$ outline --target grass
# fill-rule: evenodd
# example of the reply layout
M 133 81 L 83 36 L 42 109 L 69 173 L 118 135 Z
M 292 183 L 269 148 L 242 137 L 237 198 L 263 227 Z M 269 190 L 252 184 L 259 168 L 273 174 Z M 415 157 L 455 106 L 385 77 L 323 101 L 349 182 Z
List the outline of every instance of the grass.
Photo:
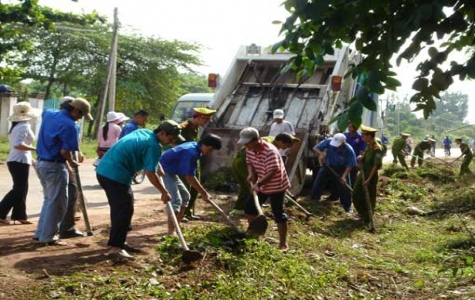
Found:
M 291 219 L 289 226 L 289 239 L 292 250 L 284 253 L 276 249 L 277 234 L 272 221 L 264 241 L 236 239 L 230 229 L 223 225 L 207 225 L 188 227 L 184 236 L 192 248 L 205 254 L 204 260 L 194 266 L 183 265 L 180 261 L 181 250 L 177 238 L 166 238 L 156 246 L 160 260 L 146 261 L 129 265 L 111 266 L 91 266 L 71 276 L 52 277 L 49 283 L 31 290 L 34 299 L 66 298 L 71 299 L 396 299 L 467 299 L 475 297 L 473 282 L 475 278 L 474 257 L 475 241 L 472 234 L 475 214 L 470 210 L 461 211 L 475 198 L 475 183 L 474 179 L 462 180 L 435 166 L 430 166 L 431 170 L 421 168 L 402 177 L 400 171 L 389 165 L 382 173 L 379 198 L 375 216 L 377 230 L 375 234 L 370 233 L 355 220 L 344 215 L 339 207 L 323 203 L 315 203 L 308 199 L 300 199 L 301 203 L 316 215 L 307 221 L 295 207 L 289 207 L 288 212 Z M 408 206 L 416 206 L 429 214 L 411 215 L 406 212 Z

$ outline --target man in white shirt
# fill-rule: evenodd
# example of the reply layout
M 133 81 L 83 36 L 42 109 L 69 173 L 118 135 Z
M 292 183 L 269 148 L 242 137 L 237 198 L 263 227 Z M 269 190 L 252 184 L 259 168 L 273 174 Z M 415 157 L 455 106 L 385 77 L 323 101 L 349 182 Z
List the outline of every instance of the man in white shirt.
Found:
M 274 137 L 281 133 L 287 133 L 293 135 L 291 136 L 295 136 L 295 131 L 293 125 L 288 121 L 284 120 L 284 111 L 281 109 L 277 109 L 273 111 L 273 115 L 274 121 L 271 126 L 270 130 L 269 135 Z

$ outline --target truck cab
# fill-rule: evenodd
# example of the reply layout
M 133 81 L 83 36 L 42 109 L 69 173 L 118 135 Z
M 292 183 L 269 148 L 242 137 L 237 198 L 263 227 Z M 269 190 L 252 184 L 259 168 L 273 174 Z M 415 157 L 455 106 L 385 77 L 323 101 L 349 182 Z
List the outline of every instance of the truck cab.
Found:
M 190 118 L 193 114 L 193 108 L 208 107 L 210 103 L 214 96 L 214 93 L 190 93 L 184 95 L 179 98 L 177 102 L 172 111 L 170 118 L 171 119 L 179 123 L 183 122 Z

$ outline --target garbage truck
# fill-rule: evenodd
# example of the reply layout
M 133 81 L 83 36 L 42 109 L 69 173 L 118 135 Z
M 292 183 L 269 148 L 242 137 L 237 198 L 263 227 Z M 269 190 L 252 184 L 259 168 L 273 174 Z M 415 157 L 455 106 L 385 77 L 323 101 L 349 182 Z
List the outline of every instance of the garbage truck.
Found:
M 332 118 L 344 109 L 346 104 L 353 96 L 359 85 L 351 76 L 343 77 L 352 65 L 358 63 L 360 56 L 354 51 L 346 47 L 334 50 L 334 55 L 324 56 L 324 62 L 311 76 L 297 79 L 296 71 L 292 69 L 282 72 L 289 65 L 289 60 L 294 54 L 285 52 L 271 53 L 269 49 L 254 45 L 241 46 L 223 78 L 217 77 L 216 88 L 209 106 L 217 111 L 213 122 L 207 126 L 204 133 L 218 134 L 224 142 L 221 150 L 213 152 L 212 156 L 206 158 L 202 165 L 203 174 L 206 175 L 219 168 L 231 166 L 233 156 L 241 146 L 237 144 L 239 133 L 243 128 L 251 126 L 259 130 L 261 136 L 267 136 L 273 120 L 273 110 L 284 109 L 285 119 L 293 124 L 296 134 L 300 141 L 293 146 L 287 155 L 286 166 L 292 186 L 290 192 L 295 195 L 300 193 L 305 183 L 307 170 L 313 170 L 318 162 L 312 150 L 315 144 L 337 130 L 336 125 L 331 123 Z M 377 112 L 371 112 L 365 109 L 363 116 L 363 123 L 370 126 L 381 128 Z M 378 104 L 377 96 L 374 96 L 374 101 Z

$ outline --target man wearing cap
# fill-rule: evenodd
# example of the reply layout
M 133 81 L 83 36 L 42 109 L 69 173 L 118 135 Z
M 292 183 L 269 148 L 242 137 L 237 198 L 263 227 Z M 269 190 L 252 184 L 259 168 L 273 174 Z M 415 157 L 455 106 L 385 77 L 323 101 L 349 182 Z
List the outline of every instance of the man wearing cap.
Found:
M 123 128 L 120 134 L 119 139 L 123 138 L 123 137 L 132 132 L 144 126 L 148 120 L 149 114 L 146 110 L 140 110 L 135 113 L 134 114 L 133 119 L 126 124 Z
M 68 184 L 68 203 L 66 211 L 60 225 L 59 232 L 59 237 L 62 239 L 78 237 L 85 237 L 84 233 L 75 229 L 75 215 L 78 210 L 78 188 L 76 180 L 75 173 L 74 169 L 66 163 L 68 168 L 69 179 Z M 60 109 L 67 109 L 68 105 L 75 99 L 70 96 L 66 96 L 62 98 L 60 105 Z M 84 156 L 80 148 L 79 141 L 78 142 L 78 160 L 81 164 L 84 160 Z M 80 133 L 80 126 L 76 121 L 75 123 L 78 134 L 78 138 Z
M 391 150 L 392 151 L 393 159 L 393 164 L 397 164 L 397 163 L 399 159 L 400 164 L 408 170 L 409 169 L 405 160 L 406 148 L 406 141 L 410 136 L 411 135 L 406 133 L 402 133 L 399 135 L 401 136 L 394 139 Z
M 413 151 L 411 162 L 411 168 L 414 168 L 416 160 L 416 157 L 419 167 L 421 167 L 423 163 L 423 156 L 424 151 L 430 150 L 432 148 L 432 144 L 435 143 L 435 140 L 431 138 L 427 138 L 429 139 L 422 141 L 416 145 Z
M 198 142 L 185 142 L 166 151 L 159 160 L 163 170 L 163 178 L 165 186 L 170 193 L 173 208 L 178 220 L 182 220 L 186 208 L 189 207 L 190 195 L 189 191 L 185 186 L 180 177 L 184 177 L 188 185 L 189 185 L 200 194 L 203 200 L 207 202 L 210 196 L 200 183 L 198 178 L 196 177 L 198 165 L 198 161 L 201 156 L 209 155 L 215 150 L 220 150 L 222 145 L 220 137 L 213 134 L 203 136 Z M 168 234 L 172 235 L 174 231 L 174 223 L 169 211 L 167 211 L 168 215 Z
M 357 178 L 352 195 L 353 204 L 356 210 L 365 224 L 370 223 L 370 213 L 374 215 L 374 211 L 376 203 L 376 191 L 378 179 L 378 171 L 382 165 L 382 146 L 375 141 L 375 134 L 378 130 L 361 124 L 362 135 L 364 140 L 367 144 L 366 150 L 358 158 L 361 170 Z M 365 188 L 367 188 L 370 199 L 366 199 L 366 195 Z M 368 208 L 368 201 L 370 206 Z
M 284 119 L 284 111 L 281 109 L 277 109 L 273 111 L 273 117 L 274 121 L 271 125 L 269 136 L 274 136 L 274 137 L 283 132 L 288 133 L 292 135 L 295 135 L 295 131 L 293 125 L 289 121 L 285 120 Z
M 288 250 L 287 237 L 287 222 L 288 218 L 284 210 L 284 199 L 286 191 L 290 186 L 290 182 L 282 159 L 276 147 L 260 138 L 257 129 L 249 127 L 241 130 L 238 143 L 246 147 L 246 162 L 248 169 L 248 176 L 247 180 L 251 183 L 251 191 L 255 191 L 258 195 L 259 201 L 261 205 L 268 199 L 270 199 L 271 207 L 278 230 L 279 236 L 279 248 L 283 250 Z M 249 224 L 257 217 L 257 209 L 252 196 L 249 196 L 246 203 L 245 211 Z
M 186 142 L 194 142 L 198 141 L 199 137 L 199 128 L 207 125 L 216 111 L 208 108 L 200 107 L 202 108 L 194 108 L 192 117 L 185 122 L 181 123 L 182 131 L 182 136 L 185 138 Z M 187 207 L 185 211 L 183 221 L 194 220 L 200 219 L 199 216 L 195 215 L 195 204 L 198 193 L 192 186 L 188 184 L 186 178 L 182 176 L 181 180 L 186 186 L 190 194 L 190 199 Z M 197 162 L 196 178 L 200 181 L 201 170 L 200 165 L 200 161 Z
M 456 138 L 455 140 L 456 144 L 460 146 L 461 154 L 457 159 L 458 159 L 463 156 L 465 156 L 462 162 L 460 169 L 460 174 L 458 175 L 462 176 L 468 174 L 473 174 L 469 168 L 469 165 L 473 157 L 473 155 L 472 151 L 469 146 L 465 143 L 463 143 L 461 138 Z
M 166 120 L 159 125 L 153 132 L 147 129 L 142 129 L 136 130 L 118 141 L 106 152 L 96 170 L 98 182 L 105 191 L 110 207 L 111 229 L 108 244 L 110 248 L 106 255 L 110 255 L 127 258 L 134 258 L 127 252 L 133 252 L 136 250 L 126 244 L 127 233 L 129 228 L 134 210 L 134 196 L 131 187 L 132 178 L 137 171 L 144 169 L 147 177 L 154 187 L 160 191 L 162 202 L 167 203 L 171 198 L 159 175 L 162 171 L 160 170 L 159 161 L 162 154 L 162 145 L 167 145 L 174 142 L 177 139 L 182 141 L 181 130 L 179 124 L 171 120 Z
M 237 200 L 233 209 L 230 213 L 230 215 L 239 215 L 244 214 L 244 210 L 246 205 L 247 200 L 250 195 L 250 185 L 247 179 L 248 175 L 248 171 L 246 161 L 246 147 L 242 147 L 242 148 L 238 150 L 232 161 L 232 168 L 236 175 L 239 187 L 238 195 Z M 293 143 L 301 142 L 299 141 L 301 140 L 287 133 L 281 133 L 274 137 L 269 136 L 265 137 L 262 137 L 263 140 L 274 145 L 278 149 L 287 149 L 291 147 Z
M 78 140 L 78 130 L 75 122 L 83 117 L 89 120 L 93 119 L 90 113 L 90 106 L 89 102 L 81 98 L 76 98 L 70 102 L 66 108 L 59 111 L 45 110 L 42 115 L 42 122 L 38 136 L 36 169 L 43 188 L 44 199 L 36 232 L 34 238 L 47 245 L 52 244 L 64 245 L 64 243 L 54 239 L 54 236 L 58 230 L 67 209 L 68 203 L 68 197 L 67 190 L 69 178 L 67 164 L 72 168 L 78 166 L 78 162 L 73 159 L 71 152 L 79 151 Z
M 362 137 L 357 131 L 358 128 L 356 127 L 351 123 L 349 123 L 347 127 L 348 131 L 344 133 L 346 140 L 345 142 L 351 146 L 354 152 L 355 156 L 357 156 L 361 155 L 364 151 L 366 147 L 366 144 L 362 138 Z M 356 178 L 358 171 L 358 167 L 357 169 L 356 167 L 351 169 L 350 174 L 350 185 L 353 186 L 356 180 Z
M 356 167 L 356 157 L 352 147 L 346 143 L 346 139 L 345 135 L 341 133 L 336 133 L 333 138 L 324 140 L 316 145 L 312 150 L 319 156 L 322 166 L 319 170 L 313 185 L 312 195 L 315 199 L 319 200 L 324 189 L 328 186 L 330 186 L 332 191 L 332 195 L 337 196 L 340 200 L 342 206 L 346 212 L 351 212 L 351 190 L 345 185 L 349 184 L 349 174 L 352 168 Z M 326 149 L 326 155 L 323 154 Z

